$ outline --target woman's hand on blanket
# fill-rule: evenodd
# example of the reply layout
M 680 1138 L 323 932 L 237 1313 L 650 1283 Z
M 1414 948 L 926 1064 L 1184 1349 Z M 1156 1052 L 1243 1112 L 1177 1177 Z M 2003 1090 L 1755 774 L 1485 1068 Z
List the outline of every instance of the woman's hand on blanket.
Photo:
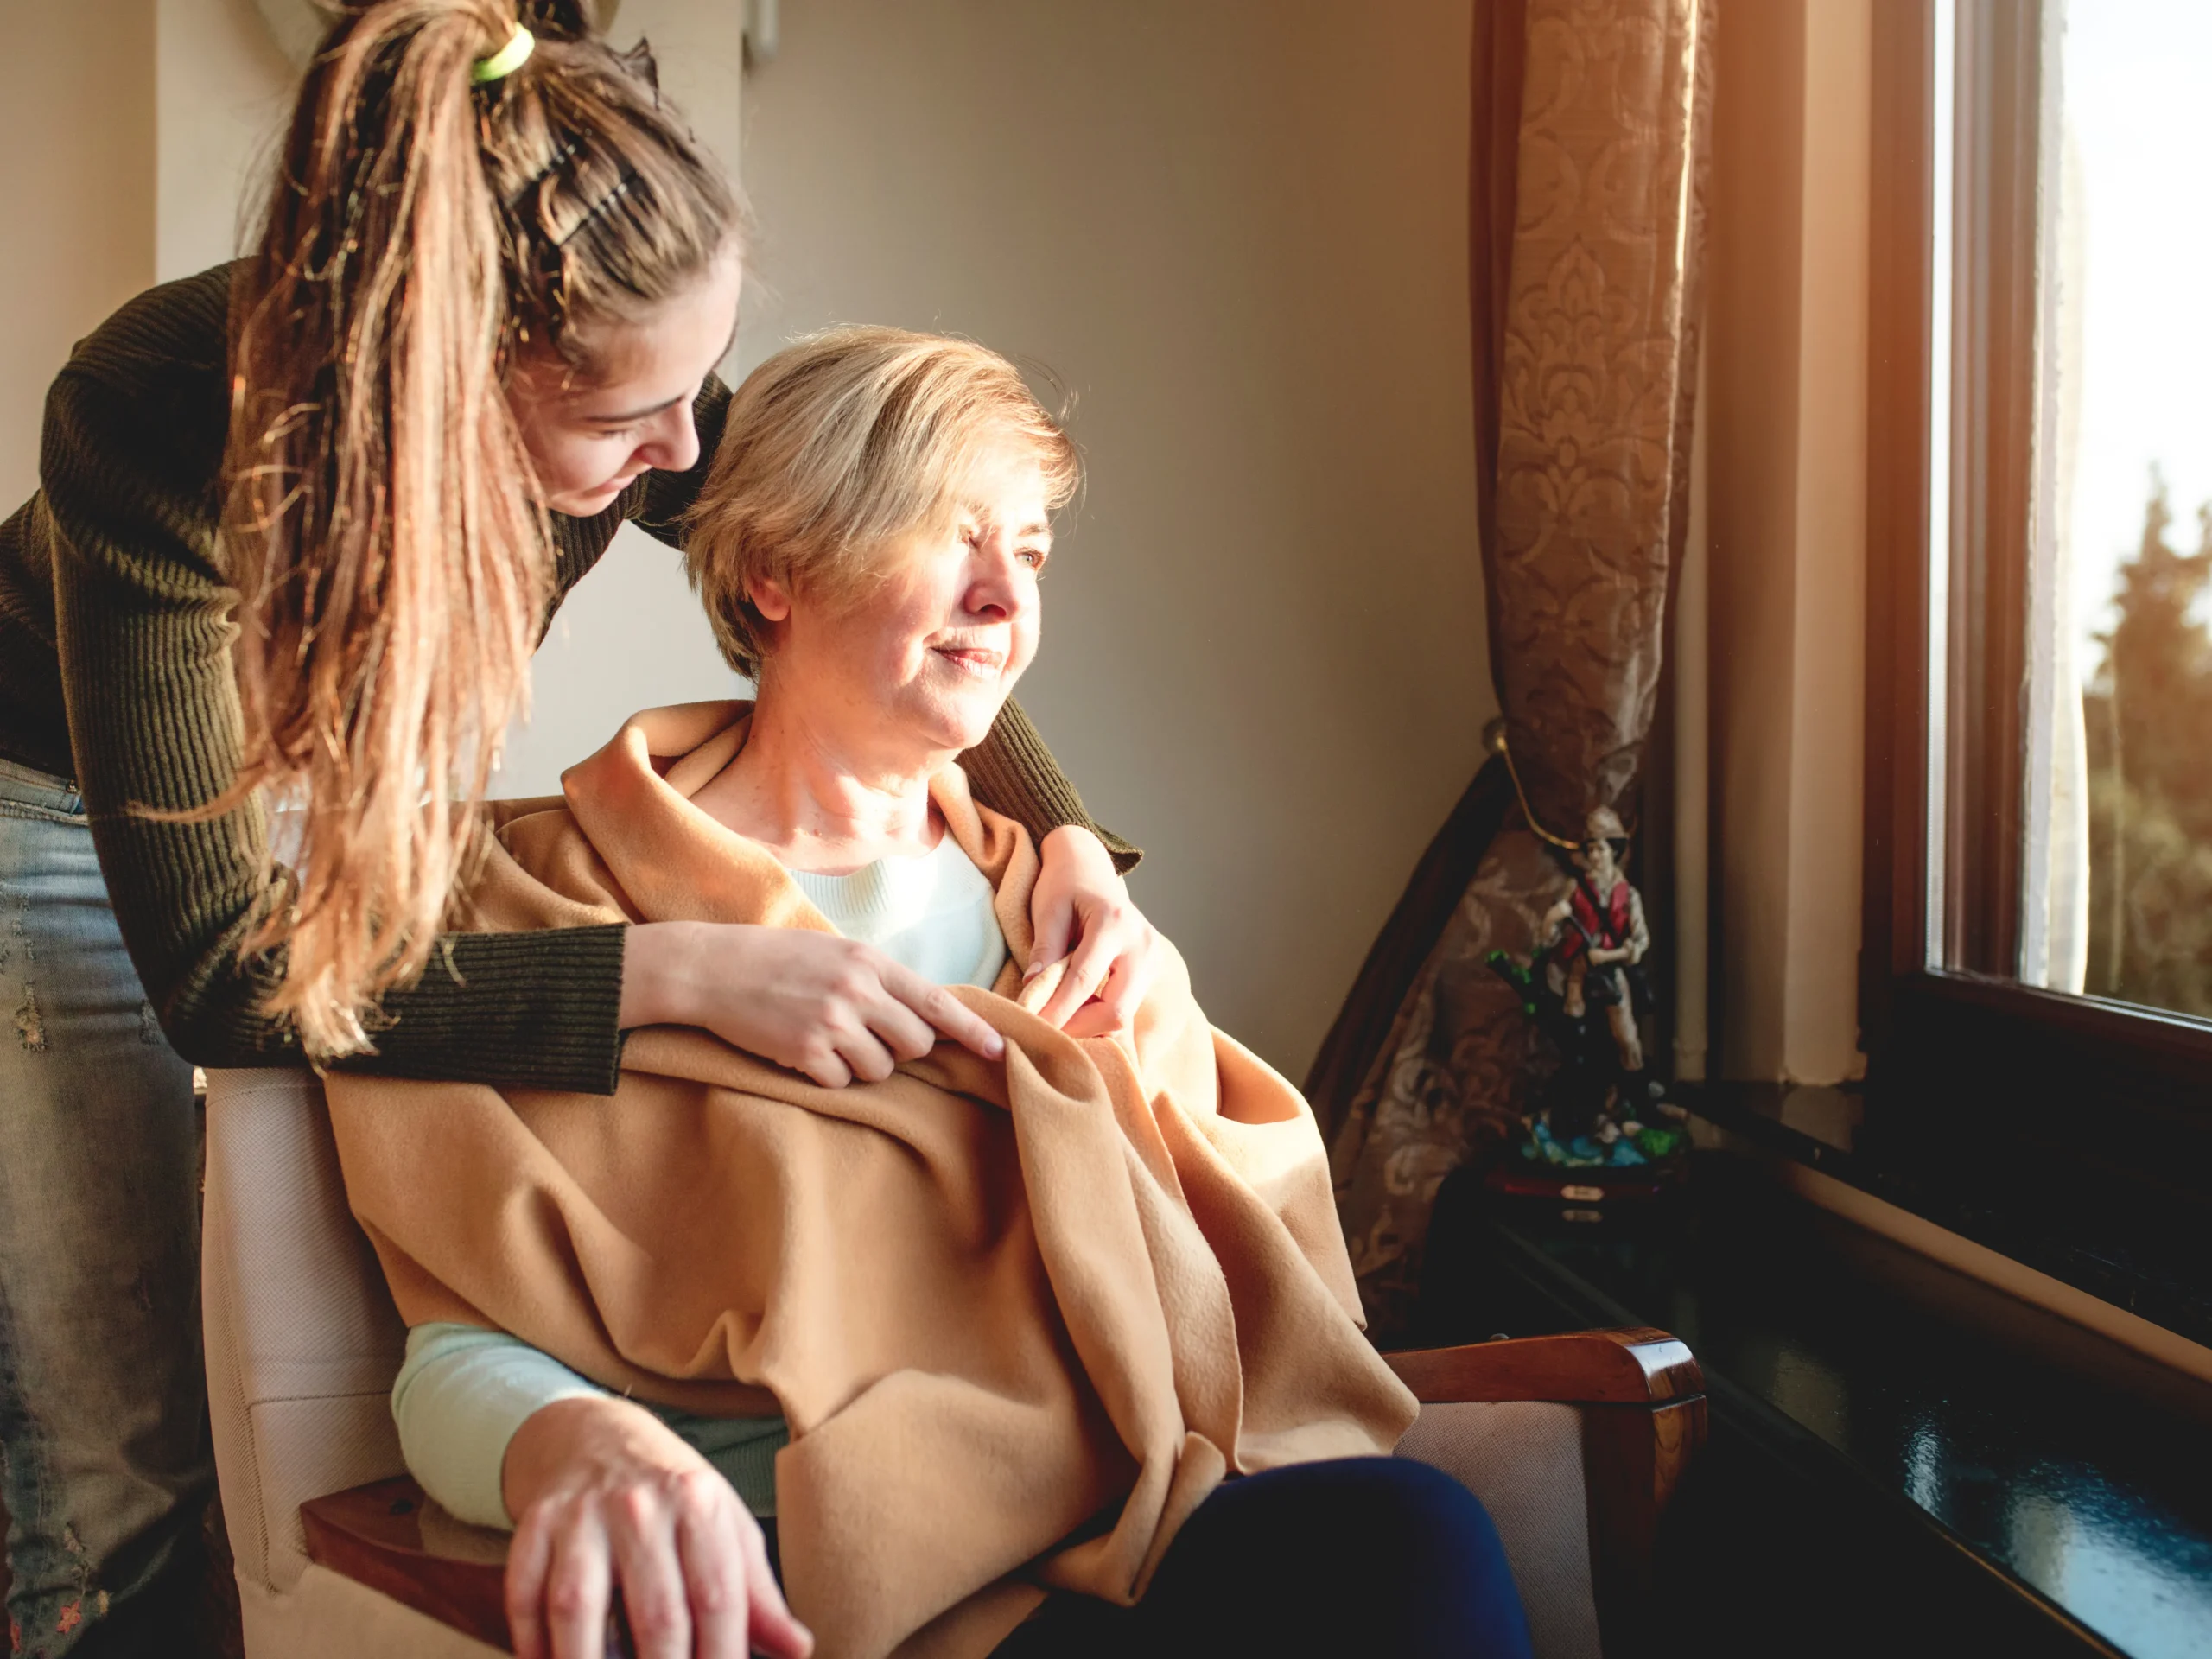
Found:
M 1003 1054 L 1004 1041 L 988 1024 L 948 991 L 872 947 L 836 935 L 796 928 L 696 923 L 632 925 L 626 941 L 620 1022 L 624 1027 L 661 1023 L 687 1024 L 711 1031 L 734 1046 L 798 1071 L 829 1088 L 888 1077 L 899 1063 L 926 1056 L 943 1035 L 994 1061 Z
M 505 1595 L 517 1659 L 604 1659 L 612 1596 L 619 1589 L 639 1659 L 740 1659 L 754 1651 L 779 1659 L 805 1659 L 813 1637 L 791 1614 L 771 1571 L 760 1529 L 725 1478 L 652 1414 L 630 1402 L 609 1398 L 570 1398 L 543 1408 L 527 1418 L 509 1445 L 503 1470 L 504 1498 L 518 1522 L 508 1559 Z
M 1134 903 L 1103 843 L 1088 830 L 1065 825 L 1051 831 L 1040 843 L 1041 868 L 1030 905 L 1035 939 L 1027 973 L 1030 982 L 1065 956 L 1068 966 L 1047 999 L 1033 1009 L 1043 1020 L 1076 1037 L 1103 1035 L 1128 1027 L 1156 975 L 1160 937 Z M 1033 1001 L 1025 986 L 1024 1006 Z

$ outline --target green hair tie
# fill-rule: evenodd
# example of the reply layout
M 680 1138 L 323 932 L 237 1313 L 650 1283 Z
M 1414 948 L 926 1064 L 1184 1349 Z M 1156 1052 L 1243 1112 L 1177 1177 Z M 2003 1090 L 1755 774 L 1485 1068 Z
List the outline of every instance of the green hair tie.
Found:
M 534 37 L 529 29 L 518 21 L 513 33 L 505 46 L 493 54 L 474 61 L 471 70 L 471 85 L 481 86 L 499 81 L 519 68 L 531 55 L 535 46 Z

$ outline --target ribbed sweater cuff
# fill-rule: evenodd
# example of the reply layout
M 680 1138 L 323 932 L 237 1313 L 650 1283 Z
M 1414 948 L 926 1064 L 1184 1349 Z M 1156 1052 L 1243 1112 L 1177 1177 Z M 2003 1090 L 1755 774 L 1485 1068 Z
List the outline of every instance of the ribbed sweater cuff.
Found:
M 392 1023 L 373 1033 L 378 1053 L 344 1063 L 346 1068 L 372 1074 L 612 1095 L 619 1080 L 622 1039 L 619 1026 L 626 928 L 619 924 L 591 928 L 448 935 L 417 986 L 386 997 L 384 1008 Z

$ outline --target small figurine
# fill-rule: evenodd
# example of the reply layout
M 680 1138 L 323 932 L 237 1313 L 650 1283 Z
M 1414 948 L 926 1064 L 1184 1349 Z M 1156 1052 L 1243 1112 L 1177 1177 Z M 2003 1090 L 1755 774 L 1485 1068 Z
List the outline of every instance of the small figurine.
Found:
M 1686 1148 L 1681 1130 L 1649 1123 L 1654 1115 L 1680 1119 L 1682 1109 L 1663 1100 L 1663 1087 L 1649 1073 L 1637 1021 L 1639 1002 L 1647 1001 L 1639 967 L 1650 945 L 1641 895 L 1621 872 L 1627 835 L 1615 811 L 1601 807 L 1588 814 L 1584 837 L 1565 856 L 1575 876 L 1573 887 L 1541 918 L 1535 957 L 1524 963 L 1496 951 L 1489 958 L 1491 967 L 1516 988 L 1560 1058 L 1528 1123 L 1529 1139 L 1522 1147 L 1522 1158 L 1566 1167 L 1629 1167 L 1672 1160 Z
M 1644 1061 L 1626 969 L 1640 964 L 1650 945 L 1641 895 L 1620 872 L 1615 843 L 1625 849 L 1626 833 L 1617 814 L 1603 806 L 1588 814 L 1584 841 L 1568 856 L 1577 874 L 1573 890 L 1553 906 L 1543 919 L 1541 944 L 1553 951 L 1553 973 L 1563 972 L 1562 1002 L 1568 1019 L 1580 1021 L 1591 1002 L 1604 1009 L 1624 1074 L 1642 1073 Z

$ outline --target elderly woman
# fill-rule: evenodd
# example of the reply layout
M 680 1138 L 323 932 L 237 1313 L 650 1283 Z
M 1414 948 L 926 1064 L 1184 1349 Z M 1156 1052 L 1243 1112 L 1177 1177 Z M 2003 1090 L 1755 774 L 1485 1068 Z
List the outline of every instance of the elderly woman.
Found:
M 1037 653 L 1053 518 L 1078 481 L 1074 446 L 1003 359 L 969 342 L 858 327 L 813 337 L 764 364 L 737 392 L 689 546 L 692 575 L 732 664 L 757 679 L 758 701 L 643 715 L 564 780 L 566 800 L 513 809 L 478 898 L 478 925 L 510 928 L 599 917 L 782 925 L 810 942 L 785 992 L 817 1025 L 795 1070 L 670 1028 L 632 1037 L 619 1101 L 340 1077 L 331 1103 L 349 1189 L 412 1329 L 393 1403 L 410 1467 L 445 1508 L 479 1524 L 514 1527 L 508 1598 L 518 1654 L 598 1659 L 614 1590 L 645 1659 L 808 1650 L 775 1576 L 830 1652 L 876 1656 L 910 1641 L 943 1653 L 1523 1654 L 1528 1638 L 1510 1576 L 1480 1506 L 1445 1476 L 1386 1456 L 1414 1408 L 1364 1341 L 1313 1119 L 1290 1087 L 1203 1020 L 1175 960 L 1125 1020 L 1099 998 L 1060 1032 L 1035 1016 L 1058 976 L 1030 967 L 1036 853 L 1020 827 L 977 806 L 961 767 Z M 912 1010 L 936 998 L 977 1033 L 955 1045 Z

